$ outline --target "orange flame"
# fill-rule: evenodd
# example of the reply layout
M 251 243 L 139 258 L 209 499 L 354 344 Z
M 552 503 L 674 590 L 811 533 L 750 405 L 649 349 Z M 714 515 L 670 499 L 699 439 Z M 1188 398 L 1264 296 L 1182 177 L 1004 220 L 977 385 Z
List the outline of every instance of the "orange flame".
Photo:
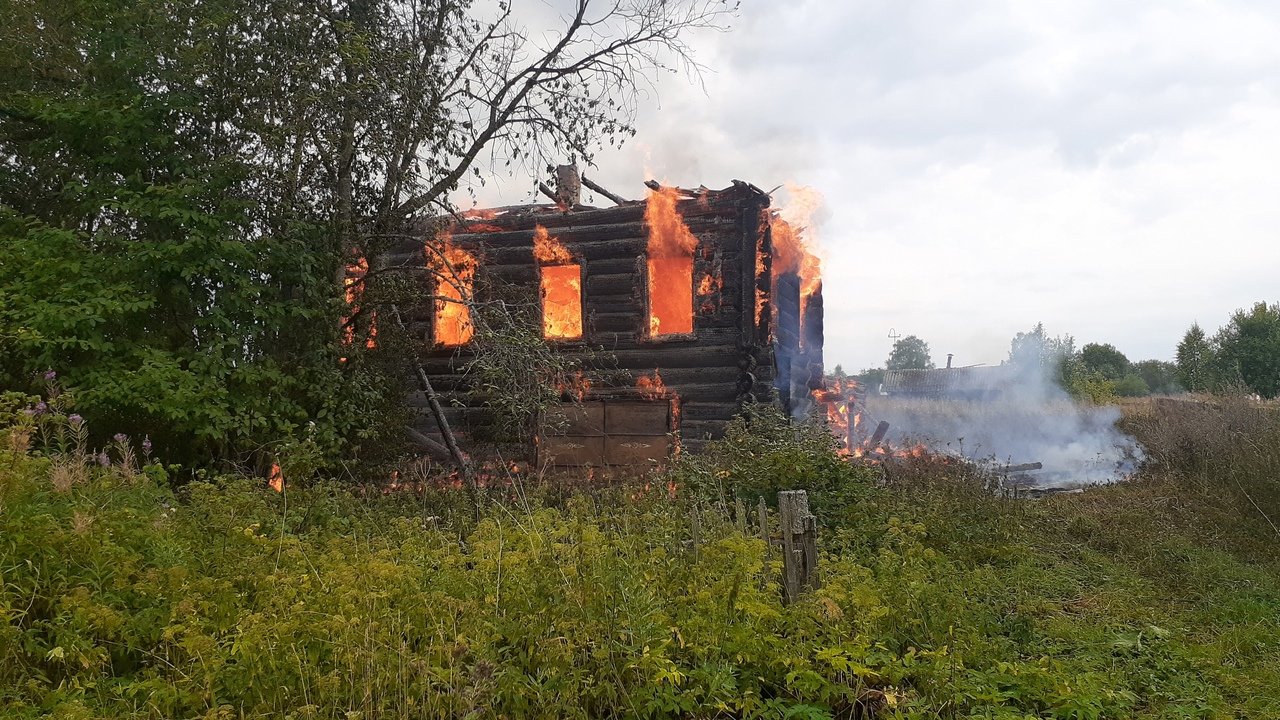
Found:
M 651 376 L 647 375 L 642 375 L 637 379 L 636 386 L 643 398 L 650 400 L 655 400 L 664 398 L 668 396 L 668 391 L 662 379 L 659 371 L 655 369 Z
M 437 343 L 446 346 L 461 346 L 470 341 L 474 334 L 470 305 L 477 263 L 472 255 L 451 243 L 450 236 L 446 230 L 437 238 L 440 248 L 426 247 L 427 265 L 433 269 L 436 278 L 435 289 L 434 336 Z
M 268 484 L 270 488 L 277 492 L 284 492 L 284 482 L 280 465 L 277 463 L 273 463 L 270 470 Z
M 772 260 L 772 278 L 775 282 L 779 275 L 787 273 L 797 273 L 801 281 L 801 310 L 802 314 L 809 298 L 821 284 L 821 261 L 812 251 L 811 243 L 814 239 L 814 216 L 823 204 L 822 195 L 814 189 L 798 185 L 786 184 L 788 201 L 786 206 L 770 216 L 773 249 Z
M 347 264 L 343 280 L 344 299 L 349 309 L 349 314 L 342 318 L 342 345 L 350 345 L 354 340 L 354 327 L 351 322 L 352 317 L 359 312 L 359 305 L 364 289 L 363 281 L 368 271 L 368 264 L 366 258 L 361 255 L 356 262 Z M 376 348 L 376 310 L 370 317 L 369 334 L 365 344 L 370 349 Z M 346 357 L 340 359 L 345 362 Z
M 540 281 L 543 313 L 544 337 L 548 339 L 576 339 L 582 337 L 583 328 L 582 315 L 582 287 L 581 266 L 573 262 L 571 254 L 558 239 L 551 237 L 545 228 L 538 224 L 534 236 L 534 256 L 540 265 Z
M 576 370 L 571 374 L 567 375 L 556 383 L 557 391 L 562 395 L 574 397 L 579 401 L 583 401 L 592 387 L 592 383 L 583 370 Z
M 550 236 L 546 228 L 537 224 L 533 238 L 534 246 L 533 252 L 535 259 L 542 264 L 564 264 L 573 262 L 573 258 L 567 249 L 557 238 Z
M 676 207 L 679 196 L 677 189 L 664 187 L 650 193 L 646 207 L 645 220 L 649 227 L 647 259 L 649 302 L 649 331 L 652 336 L 692 333 L 693 329 L 693 256 L 697 246 L 697 240 L 688 229 Z

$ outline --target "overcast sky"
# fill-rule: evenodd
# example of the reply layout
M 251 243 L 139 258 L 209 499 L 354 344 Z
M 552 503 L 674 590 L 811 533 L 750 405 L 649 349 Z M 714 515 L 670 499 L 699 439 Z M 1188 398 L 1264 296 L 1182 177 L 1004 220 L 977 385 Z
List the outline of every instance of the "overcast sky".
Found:
M 621 151 L 601 152 L 590 175 L 623 196 L 642 197 L 646 171 L 666 183 L 720 188 L 739 178 L 766 189 L 789 182 L 815 187 L 826 199 L 817 238 L 824 261 L 827 365 L 855 369 L 882 365 L 892 344 L 889 330 L 923 337 L 940 365 L 954 352 L 957 364 L 997 363 L 1006 357 L 1011 336 L 1043 320 L 1048 333 L 1113 344 L 1132 359 L 1172 359 L 1177 341 L 1194 320 L 1213 332 L 1237 307 L 1280 299 L 1280 182 L 1280 3 L 1170 0 L 1086 2 L 847 0 L 768 2 L 747 0 L 731 32 L 697 37 L 698 59 L 710 67 L 703 89 L 678 76 L 661 79 L 657 96 L 641 109 L 637 137 Z M 507 202 L 521 201 L 528 184 L 510 182 Z

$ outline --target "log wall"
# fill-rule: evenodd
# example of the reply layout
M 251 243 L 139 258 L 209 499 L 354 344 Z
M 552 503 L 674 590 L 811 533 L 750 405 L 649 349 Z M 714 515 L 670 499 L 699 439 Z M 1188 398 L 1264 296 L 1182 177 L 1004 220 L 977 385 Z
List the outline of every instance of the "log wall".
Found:
M 557 344 L 563 353 L 583 359 L 599 372 L 586 399 L 592 403 L 632 403 L 647 400 L 636 387 L 639 378 L 659 373 L 668 395 L 652 401 L 673 406 L 668 425 L 679 424 L 681 447 L 694 451 L 723 432 L 726 424 L 746 402 L 772 401 L 775 371 L 767 309 L 757 318 L 757 292 L 769 293 L 768 265 L 757 262 L 757 250 L 769 251 L 768 222 L 763 222 L 770 198 L 753 186 L 735 181 L 733 186 L 680 201 L 677 208 L 699 243 L 694 258 L 694 332 L 687 336 L 649 338 L 645 257 L 648 237 L 643 201 L 605 209 L 536 207 L 455 226 L 450 242 L 470 252 L 479 261 L 478 294 L 488 285 L 510 284 L 537 289 L 538 270 L 532 254 L 534 229 L 541 224 L 582 264 L 584 338 Z M 483 422 L 482 399 L 475 392 L 465 370 L 473 357 L 468 348 L 436 347 L 423 358 L 423 366 L 445 407 L 445 414 L 465 447 L 470 429 Z M 380 264 L 418 273 L 428 282 L 422 240 L 407 238 L 391 247 Z M 602 444 L 622 448 L 616 452 L 650 459 L 652 442 L 636 437 L 619 443 L 593 431 L 568 446 L 589 448 Z M 432 337 L 432 308 L 406 308 L 404 314 L 409 333 L 429 342 Z M 431 414 L 420 411 L 414 429 L 436 441 L 441 437 Z M 699 282 L 709 273 L 720 279 L 713 293 L 698 295 Z M 409 397 L 410 406 L 426 408 L 426 399 L 416 387 Z M 668 428 L 654 428 L 653 436 L 661 436 Z M 567 444 L 562 438 L 541 446 Z

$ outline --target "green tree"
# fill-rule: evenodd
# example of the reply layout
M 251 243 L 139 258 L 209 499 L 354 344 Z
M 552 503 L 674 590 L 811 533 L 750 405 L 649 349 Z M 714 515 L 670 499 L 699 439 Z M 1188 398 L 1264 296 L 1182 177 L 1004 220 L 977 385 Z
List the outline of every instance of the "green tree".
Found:
M 875 391 L 884 380 L 885 368 L 867 368 L 858 373 L 857 378 L 867 389 Z
M 1118 381 L 1129 373 L 1130 365 L 1128 358 L 1111 344 L 1090 343 L 1083 346 L 1080 351 L 1080 359 L 1085 371 L 1099 374 L 1106 379 Z
M 930 349 L 926 342 L 914 335 L 909 335 L 896 341 L 886 362 L 886 369 L 891 370 L 914 369 L 931 369 L 935 367 L 930 355 Z
M 1178 382 L 1190 392 L 1204 392 L 1210 390 L 1213 384 L 1212 371 L 1214 364 L 1214 350 L 1205 333 L 1197 323 L 1193 323 L 1177 346 L 1176 355 L 1176 363 Z
M 1133 363 L 1132 367 L 1134 371 L 1147 385 L 1151 393 L 1162 394 L 1174 394 L 1182 391 L 1178 378 L 1178 369 L 1175 363 L 1153 359 Z
M 1070 335 L 1048 336 L 1042 323 L 1038 322 L 1029 332 L 1018 332 L 1011 341 L 1008 363 L 1024 372 L 1036 373 L 1051 380 L 1058 386 L 1074 395 L 1078 395 L 1085 374 L 1080 361 L 1080 354 L 1075 348 L 1075 339 Z
M 1121 397 L 1138 397 L 1145 396 L 1150 394 L 1150 388 L 1144 379 L 1138 373 L 1129 373 L 1114 381 L 1114 392 Z
M 1239 382 L 1253 392 L 1267 398 L 1280 396 L 1280 304 L 1269 304 L 1258 302 L 1250 310 L 1238 309 L 1226 325 L 1215 335 L 1213 343 L 1216 348 L 1214 360 L 1218 376 L 1228 382 Z
M 319 5 L 283 0 L 34 0 L 6 4 L 0 37 L 0 327 L 6 328 L 0 383 L 16 386 L 45 368 L 56 368 L 72 386 L 96 429 L 149 435 L 176 460 L 241 462 L 311 425 L 330 462 L 350 459 L 364 448 L 393 448 L 391 429 L 404 425 L 395 389 L 417 347 L 411 338 L 397 337 L 389 305 L 422 293 L 421 282 L 393 268 L 372 268 L 359 286 L 360 308 L 342 303 L 343 267 L 408 236 L 422 237 L 421 216 L 449 210 L 449 193 L 484 179 L 480 162 L 535 169 L 565 156 L 589 162 L 594 150 L 631 136 L 638 78 L 653 70 L 696 67 L 682 38 L 687 30 L 720 26 L 734 7 L 720 2 L 633 0 L 604 5 L 578 0 L 557 32 L 531 33 L 504 3 L 482 7 L 450 0 L 340 0 Z M 375 313 L 383 320 L 375 350 L 364 351 Z M 339 349 L 343 316 L 355 335 L 350 348 Z

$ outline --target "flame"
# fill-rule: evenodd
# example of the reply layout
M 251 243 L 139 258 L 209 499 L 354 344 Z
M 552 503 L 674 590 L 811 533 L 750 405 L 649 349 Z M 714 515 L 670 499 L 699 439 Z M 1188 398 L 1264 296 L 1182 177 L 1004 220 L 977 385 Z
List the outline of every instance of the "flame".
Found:
M 460 213 L 463 218 L 473 219 L 482 219 L 489 220 L 497 218 L 499 213 L 495 209 L 473 208 Z
M 676 207 L 679 195 L 677 189 L 664 187 L 650 193 L 646 207 L 645 220 L 649 227 L 647 258 L 649 305 L 649 331 L 652 336 L 692 333 L 693 329 L 693 256 L 697 246 L 697 240 L 685 224 Z
M 566 376 L 556 382 L 557 391 L 563 396 L 570 396 L 575 398 L 580 402 L 584 400 L 592 387 L 592 383 L 583 370 L 575 370 L 573 373 Z
M 270 488 L 277 492 L 284 492 L 284 482 L 280 465 L 277 463 L 273 463 L 270 470 L 268 484 Z
M 824 388 L 815 390 L 811 394 L 816 402 L 825 407 L 828 426 L 837 439 L 839 453 L 846 456 L 855 455 L 863 441 L 861 433 L 862 403 L 863 386 L 853 378 L 843 377 L 830 377 L 825 379 Z
M 354 327 L 351 320 L 359 311 L 359 305 L 364 289 L 363 281 L 368 271 L 368 264 L 366 258 L 361 256 L 356 261 L 347 265 L 343 280 L 344 299 L 349 309 L 349 314 L 343 317 L 341 321 L 342 333 L 342 345 L 351 345 L 354 340 Z M 370 318 L 369 336 L 366 340 L 366 347 L 371 349 L 376 347 L 376 311 Z M 346 357 L 339 359 L 345 363 Z
M 665 385 L 658 370 L 656 368 L 651 375 L 642 375 L 638 377 L 636 384 L 637 388 L 644 399 L 653 400 L 665 398 L 668 396 L 668 390 Z
M 473 256 L 452 244 L 450 235 L 447 231 L 438 236 L 439 248 L 426 247 L 427 263 L 433 270 L 436 278 L 434 323 L 435 329 L 434 335 L 436 343 L 447 346 L 461 346 L 470 341 L 474 334 L 470 304 L 475 273 L 477 265 Z
M 581 266 L 573 262 L 571 254 L 558 239 L 551 237 L 545 228 L 540 225 L 535 228 L 533 253 L 540 266 L 540 279 L 543 313 L 544 337 L 548 339 L 581 339 L 583 330 L 582 311 L 582 287 Z
M 557 238 L 550 236 L 546 228 L 537 224 L 533 238 L 534 246 L 533 252 L 535 259 L 541 264 L 565 264 L 573 262 L 573 258 L 567 249 Z
M 773 250 L 772 261 L 772 278 L 775 282 L 779 275 L 786 273 L 797 273 L 801 281 L 801 310 L 802 316 L 808 300 L 818 288 L 821 282 L 821 261 L 812 249 L 815 239 L 813 218 L 824 202 L 822 195 L 815 189 L 788 183 L 785 187 L 787 191 L 787 204 L 770 217 Z

